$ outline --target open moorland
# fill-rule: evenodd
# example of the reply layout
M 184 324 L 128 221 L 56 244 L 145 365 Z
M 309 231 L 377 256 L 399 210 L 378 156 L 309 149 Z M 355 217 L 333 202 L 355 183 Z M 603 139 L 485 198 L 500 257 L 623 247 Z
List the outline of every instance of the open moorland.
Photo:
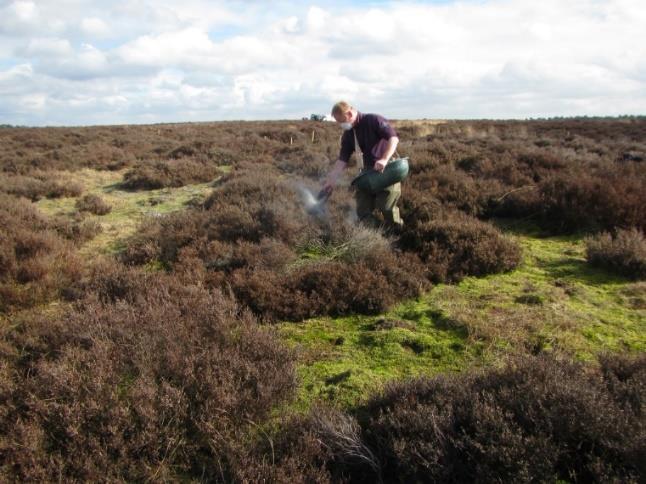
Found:
M 643 482 L 646 468 L 646 119 L 640 118 L 515 121 L 395 121 L 401 155 L 410 157 L 411 171 L 400 204 L 405 229 L 397 237 L 356 223 L 350 183 L 353 165 L 320 213 L 308 213 L 303 194 L 317 191 L 338 153 L 340 130 L 332 123 L 305 121 L 239 122 L 62 128 L 0 127 L 0 481 L 366 482 Z

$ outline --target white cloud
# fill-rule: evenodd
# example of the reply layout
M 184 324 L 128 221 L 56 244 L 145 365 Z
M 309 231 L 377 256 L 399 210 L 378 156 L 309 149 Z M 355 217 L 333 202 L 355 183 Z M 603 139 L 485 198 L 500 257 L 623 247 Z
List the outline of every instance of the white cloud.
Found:
M 29 21 L 35 17 L 36 13 L 36 7 L 34 2 L 28 1 L 18 1 L 11 4 L 11 9 L 15 12 L 16 16 L 19 20 L 25 21 Z
M 0 35 L 6 34 L 20 36 L 38 35 L 43 36 L 56 35 L 63 31 L 67 23 L 65 18 L 60 14 L 65 10 L 58 10 L 48 11 L 46 7 L 43 12 L 41 2 L 37 3 L 32 1 L 8 1 L 5 5 L 0 7 Z
M 325 29 L 330 29 L 331 32 L 335 26 L 331 23 L 332 17 L 330 13 L 317 6 L 314 6 L 309 8 L 307 13 L 305 22 L 308 30 L 312 32 L 319 32 Z
M 276 34 L 286 33 L 291 34 L 297 33 L 301 31 L 301 23 L 298 17 L 294 16 L 290 16 L 279 21 L 275 23 L 272 31 Z
M 91 36 L 96 37 L 103 37 L 108 35 L 110 31 L 108 26 L 105 21 L 100 18 L 96 17 L 87 17 L 82 19 L 81 24 L 81 28 L 84 33 Z
M 24 30 L 28 30 L 35 25 L 37 12 L 34 2 L 11 2 L 4 5 L 0 10 L 0 33 L 18 33 Z
M 301 117 L 305 113 L 326 111 L 337 98 L 347 98 L 361 109 L 375 110 L 392 117 L 517 117 L 556 115 L 646 113 L 646 58 L 645 9 L 641 0 L 543 0 L 491 0 L 433 4 L 421 2 L 394 2 L 368 8 L 337 2 L 308 5 L 290 1 L 269 5 L 263 1 L 152 0 L 43 0 L 7 2 L 0 10 L 0 123 L 57 124 Z
M 33 75 L 33 70 L 31 64 L 19 64 L 3 72 L 0 72 L 0 95 L 4 96 L 9 96 L 26 83 L 30 81 Z
M 47 96 L 43 93 L 33 93 L 21 97 L 21 103 L 26 110 L 31 111 L 41 111 L 45 106 L 47 100 Z
M 144 35 L 122 46 L 117 50 L 117 54 L 124 63 L 131 64 L 163 67 L 169 65 L 175 65 L 188 64 L 209 54 L 214 47 L 207 33 L 193 27 L 182 30 L 164 33 L 157 35 Z
M 26 46 L 16 49 L 16 53 L 24 57 L 36 57 L 36 58 L 52 56 L 57 56 L 55 57 L 70 55 L 72 52 L 72 48 L 69 41 L 66 39 L 52 38 L 31 38 Z

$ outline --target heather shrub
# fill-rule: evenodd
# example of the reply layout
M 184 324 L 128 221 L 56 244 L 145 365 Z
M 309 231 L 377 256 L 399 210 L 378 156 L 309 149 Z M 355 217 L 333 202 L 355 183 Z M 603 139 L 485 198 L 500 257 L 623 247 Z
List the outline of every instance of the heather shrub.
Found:
M 384 276 L 375 268 L 362 263 L 352 265 L 336 262 L 307 265 L 295 270 L 291 276 L 286 282 L 287 291 L 294 291 L 294 301 L 307 311 L 309 306 L 315 309 L 304 317 L 311 317 L 320 314 L 340 315 L 351 313 L 377 314 L 386 310 L 395 300 L 395 294 L 390 290 L 388 282 Z
M 81 274 L 80 262 L 69 244 L 56 233 L 51 223 L 40 215 L 26 200 L 0 194 L 0 225 L 4 228 L 0 240 L 0 312 L 5 312 L 20 308 L 25 308 L 50 301 L 58 295 L 61 289 L 78 279 Z
M 154 280 L 152 276 L 138 269 L 122 265 L 114 262 L 109 259 L 99 259 L 89 267 L 87 275 L 76 284 L 75 291 L 81 296 L 89 294 L 103 304 L 112 304 L 123 301 L 134 304 L 141 294 L 145 294 L 151 281 L 159 285 L 164 279 Z
M 278 174 L 270 168 L 239 170 L 237 174 L 213 192 L 204 203 L 204 207 L 208 212 L 208 227 L 209 237 L 224 241 L 244 240 L 257 242 L 264 237 L 272 237 L 293 245 L 300 240 L 310 221 L 298 198 L 294 183 L 280 178 Z
M 276 167 L 283 172 L 312 179 L 320 179 L 325 176 L 330 168 L 330 157 L 325 154 L 318 145 L 315 150 L 309 147 L 304 148 L 302 145 L 296 146 L 290 145 L 278 150 L 275 156 L 276 160 Z M 339 155 L 336 152 L 334 156 Z
M 401 204 L 401 213 L 405 223 L 405 227 L 415 227 L 425 222 L 435 219 L 443 213 L 443 207 L 439 200 L 432 197 L 427 196 L 424 191 L 409 186 Z
M 56 231 L 60 236 L 72 242 L 77 245 L 81 245 L 86 242 L 92 239 L 103 231 L 101 224 L 94 220 L 85 219 L 81 213 L 77 213 L 73 218 L 57 217 L 51 220 L 50 224 L 52 229 Z
M 226 272 L 245 267 L 255 269 L 263 269 L 281 272 L 297 259 L 297 254 L 287 245 L 280 241 L 272 238 L 262 238 L 258 244 L 245 241 L 239 241 L 233 245 L 216 241 L 212 241 L 199 253 L 199 257 L 205 261 L 206 268 L 210 270 L 222 270 Z
M 586 238 L 586 258 L 591 265 L 605 268 L 612 271 L 636 279 L 646 279 L 646 238 L 641 230 L 633 228 L 629 230 L 618 229 L 614 237 L 606 231 L 595 236 Z
M 536 151 L 534 152 L 525 152 L 518 155 L 517 160 L 521 171 L 523 171 L 532 178 L 534 182 L 538 182 L 549 173 L 557 172 L 566 168 L 567 164 L 564 160 L 558 157 L 554 153 L 548 152 Z
M 120 256 L 125 263 L 136 265 L 158 260 L 171 268 L 177 261 L 180 251 L 186 247 L 191 247 L 203 260 L 206 265 L 218 267 L 217 259 L 221 259 L 220 255 L 213 252 L 215 247 L 229 247 L 242 243 L 257 244 L 273 235 L 283 227 L 280 222 L 272 224 L 275 218 L 271 217 L 264 221 L 259 221 L 238 206 L 222 206 L 222 208 L 209 211 L 197 210 L 188 210 L 184 213 L 170 214 L 159 219 L 146 221 L 135 235 L 128 242 L 126 250 Z M 294 236 L 298 235 L 298 230 L 293 230 L 288 227 L 289 233 Z M 286 227 L 291 222 L 286 221 Z
M 400 240 L 400 246 L 409 251 L 416 253 L 427 266 L 433 280 L 437 282 L 448 281 L 458 281 L 469 274 L 476 276 L 512 270 L 521 262 L 521 248 L 513 241 L 502 235 L 499 230 L 488 224 L 458 212 L 447 212 L 430 221 L 406 225 Z
M 207 222 L 207 214 L 199 211 L 190 211 L 185 214 L 178 213 L 169 215 L 160 219 L 157 234 L 153 235 L 156 239 L 158 245 L 159 259 L 162 263 L 170 266 L 176 259 L 179 250 L 185 246 L 197 240 L 202 240 Z M 143 238 L 144 244 L 147 238 Z
M 130 238 L 128 243 L 123 251 L 118 255 L 118 259 L 124 264 L 137 266 L 138 265 L 143 265 L 160 259 L 161 251 L 160 245 L 156 240 L 143 236 L 139 233 Z
M 105 215 L 111 211 L 111 206 L 106 203 L 102 198 L 97 195 L 92 194 L 88 194 L 77 200 L 75 205 L 77 210 L 84 212 L 89 212 L 96 215 Z
M 180 249 L 172 266 L 173 272 L 180 278 L 187 278 L 194 281 L 199 280 L 210 286 L 226 288 L 229 275 L 235 270 L 245 268 L 251 270 L 265 270 L 280 273 L 297 259 L 297 254 L 285 244 L 277 240 L 269 238 L 264 238 L 258 243 L 243 241 L 232 243 L 202 239 L 194 242 Z
M 597 197 L 601 186 L 601 180 L 595 180 L 592 176 L 585 174 L 572 175 L 564 174 L 549 179 L 540 185 L 541 200 L 543 204 L 543 223 L 549 223 L 553 229 L 559 232 L 571 232 L 583 229 L 596 229 L 596 219 L 589 209 Z
M 3 174 L 0 177 L 0 182 L 3 192 L 9 194 L 20 197 L 23 197 L 33 201 L 39 200 L 45 196 L 47 192 L 47 189 L 44 182 L 35 178 L 30 176 Z
M 546 356 L 516 361 L 501 370 L 494 369 L 481 374 L 427 378 L 392 385 L 368 404 L 364 411 L 368 416 L 362 424 L 365 434 L 364 442 L 380 460 L 385 481 L 440 481 L 459 482 L 501 480 L 508 481 L 550 481 L 574 479 L 581 482 L 637 482 L 644 471 L 645 428 L 643 418 L 646 376 L 646 358 L 640 357 L 629 363 L 617 358 L 606 360 L 601 372 Z
M 188 144 L 183 144 L 173 149 L 168 153 L 168 157 L 172 159 L 191 158 L 197 158 L 201 161 L 203 161 L 210 158 L 210 153 L 212 149 L 212 143 L 208 142 L 196 141 Z
M 254 213 L 235 205 L 228 205 L 214 208 L 209 217 L 209 231 L 213 236 L 219 240 L 229 241 L 234 242 L 239 240 L 243 240 L 257 242 L 264 236 L 268 236 L 272 235 L 271 230 L 272 221 L 276 220 L 272 216 L 272 212 L 260 208 Z M 269 220 L 263 220 L 263 216 L 271 219 Z M 270 231 L 264 231 L 266 227 Z
M 48 198 L 75 197 L 80 195 L 82 192 L 82 186 L 78 184 L 74 183 L 65 182 L 47 181 L 45 187 L 46 185 L 46 191 L 45 196 Z
M 536 357 L 516 358 L 502 368 L 475 370 L 462 374 L 427 377 L 392 383 L 350 414 L 335 410 L 315 407 L 308 415 L 296 417 L 282 424 L 279 431 L 253 443 L 252 451 L 248 451 L 239 476 L 252 479 L 264 472 L 272 476 L 288 476 L 296 481 L 331 482 L 510 482 L 548 481 L 603 482 L 638 482 L 646 469 L 644 462 L 646 429 L 643 416 L 646 393 L 646 358 L 603 357 L 598 369 L 544 354 Z
M 437 200 L 444 208 L 457 209 L 474 216 L 484 216 L 488 211 L 491 199 L 496 197 L 501 191 L 500 184 L 494 180 L 486 179 L 476 179 L 460 170 L 456 170 L 450 165 L 441 165 L 435 169 L 416 174 L 410 181 L 414 189 L 422 193 L 424 198 Z
M 379 482 L 379 461 L 369 448 L 362 442 L 362 430 L 355 417 L 344 412 L 324 407 L 316 407 L 306 415 L 296 416 L 282 421 L 278 431 L 273 432 L 268 438 L 257 439 L 239 453 L 236 468 L 237 472 L 236 477 L 239 481 L 257 482 L 265 480 L 272 482 L 306 482 L 319 483 L 342 482 Z
M 29 198 L 32 201 L 37 201 L 43 198 L 50 198 L 73 197 L 80 195 L 82 191 L 82 187 L 76 183 L 72 183 L 58 180 L 51 175 L 45 172 L 36 171 L 29 176 L 0 173 L 0 190 L 5 193 L 19 197 Z
M 490 211 L 489 215 L 501 217 L 522 218 L 537 218 L 543 213 L 543 206 L 540 193 L 536 185 L 530 184 L 511 189 L 491 200 Z
M 257 314 L 269 320 L 299 320 L 323 314 L 336 315 L 360 312 L 370 314 L 387 309 L 398 299 L 415 295 L 425 286 L 424 269 L 414 255 L 407 256 L 409 265 L 406 271 L 400 268 L 400 262 L 392 251 L 389 241 L 376 231 L 350 224 L 346 220 L 344 207 L 332 205 L 328 220 L 320 225 L 307 216 L 294 198 L 294 190 L 277 181 L 264 180 L 256 173 L 245 173 L 239 179 L 234 178 L 213 194 L 207 204 L 209 217 L 207 242 L 199 244 L 199 256 L 205 263 L 210 272 L 221 270 L 227 271 L 226 285 L 230 285 L 237 298 L 249 306 Z M 264 253 L 278 253 L 271 264 L 266 262 L 267 257 L 257 250 L 250 249 L 259 240 Z M 223 214 L 236 213 L 238 224 L 223 223 Z M 264 207 L 257 207 L 257 200 L 264 196 Z M 226 246 L 220 244 L 232 241 L 237 244 Z M 249 210 L 253 211 L 258 215 L 249 217 Z M 213 237 L 221 243 L 213 245 Z M 245 247 L 244 258 L 241 251 Z
M 0 475 L 3 479 L 48 480 L 52 476 L 71 481 L 121 480 L 230 480 L 234 474 L 235 450 L 252 428 L 267 417 L 271 408 L 291 395 L 295 385 L 291 353 L 282 347 L 271 333 L 259 327 L 251 316 L 222 294 L 180 283 L 166 276 L 139 273 L 131 269 L 101 267 L 88 283 L 86 296 L 65 314 L 26 318 L 0 336 L 5 358 L 0 370 L 3 385 L 0 394 Z
M 227 282 L 238 300 L 249 306 L 255 313 L 269 321 L 286 320 L 297 321 L 321 315 L 337 316 L 354 313 L 367 314 L 378 314 L 387 310 L 398 300 L 417 296 L 429 283 L 423 278 L 424 270 L 414 255 L 406 255 L 399 258 L 388 252 L 369 255 L 360 261 L 349 264 L 345 262 L 330 260 L 299 265 L 283 274 L 267 270 L 240 269 L 233 271 Z
M 207 162 L 202 162 L 189 158 L 179 158 L 163 161 L 159 160 L 141 161 L 124 174 L 122 187 L 129 190 L 148 190 L 169 187 L 180 187 L 188 184 L 208 182 L 216 178 L 221 173 L 215 164 Z
M 142 264 L 156 260 L 182 278 L 233 292 L 236 298 L 268 321 L 285 320 L 299 320 L 320 315 L 338 315 L 354 313 L 374 314 L 386 310 L 400 299 L 417 296 L 428 284 L 428 271 L 414 253 L 399 255 L 394 252 L 389 241 L 376 231 L 349 223 L 347 199 L 342 192 L 329 206 L 328 216 L 323 220 L 308 217 L 298 198 L 295 181 L 281 179 L 272 168 L 259 169 L 246 167 L 236 171 L 234 176 L 216 188 L 200 208 L 150 221 L 130 240 L 122 258 L 127 264 Z
M 646 204 L 646 176 L 633 166 L 600 169 L 595 175 L 584 173 L 557 174 L 545 180 L 539 187 L 543 207 L 542 218 L 545 225 L 559 232 L 571 232 L 582 229 L 593 230 L 601 229 L 610 230 L 619 227 L 631 227 L 644 228 L 643 208 Z
M 610 354 L 605 354 L 600 357 L 601 369 L 605 384 L 610 394 L 617 404 L 624 408 L 631 410 L 643 418 L 643 410 L 646 403 L 646 393 L 644 383 L 646 376 L 646 367 L 643 356 L 635 358 L 624 357 L 620 357 Z

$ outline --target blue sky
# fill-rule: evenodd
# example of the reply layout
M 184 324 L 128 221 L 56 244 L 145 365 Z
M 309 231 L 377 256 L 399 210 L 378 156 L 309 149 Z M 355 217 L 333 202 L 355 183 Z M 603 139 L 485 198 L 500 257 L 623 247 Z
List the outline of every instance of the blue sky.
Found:
M 328 111 L 334 101 L 345 98 L 363 111 L 379 112 L 391 118 L 519 118 L 552 116 L 646 114 L 646 8 L 642 0 L 550 0 L 406 1 L 328 1 L 324 2 L 181 0 L 0 0 L 0 124 L 41 125 L 76 125 L 254 119 L 292 119 Z

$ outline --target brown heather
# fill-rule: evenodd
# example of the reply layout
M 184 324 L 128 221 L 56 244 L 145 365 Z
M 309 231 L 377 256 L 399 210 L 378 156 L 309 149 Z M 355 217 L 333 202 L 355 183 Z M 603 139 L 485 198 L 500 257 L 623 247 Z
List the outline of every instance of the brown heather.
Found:
M 271 407 L 291 396 L 295 383 L 291 354 L 279 345 L 275 338 L 257 325 L 252 316 L 223 295 L 194 286 L 186 286 L 167 276 L 154 276 L 108 264 L 98 267 L 85 288 L 87 295 L 62 316 L 27 316 L 1 334 L 3 357 L 0 391 L 0 475 L 3 480 L 50 480 L 53 476 L 65 481 L 142 480 L 169 480 L 184 476 L 204 480 L 227 480 L 232 473 L 230 457 L 246 429 L 265 419 Z
M 517 244 L 503 235 L 491 225 L 458 212 L 439 212 L 435 218 L 425 222 L 410 224 L 406 226 L 400 242 L 402 247 L 417 254 L 425 264 L 434 282 L 456 282 L 468 275 L 478 276 L 512 270 L 521 262 L 521 251 Z
M 80 278 L 82 271 L 81 262 L 74 252 L 72 246 L 58 235 L 55 225 L 43 217 L 25 199 L 19 199 L 6 195 L 0 195 L 0 225 L 2 229 L 0 236 L 0 312 L 9 312 L 15 309 L 31 307 L 38 304 L 46 303 L 58 297 L 61 290 Z
M 512 270 L 520 260 L 519 247 L 487 220 L 504 216 L 541 225 L 546 234 L 587 230 L 589 262 L 643 279 L 643 237 L 646 200 L 646 122 L 642 118 L 514 122 L 471 121 L 432 123 L 400 121 L 395 124 L 401 136 L 400 153 L 411 158 L 411 177 L 404 183 L 401 208 L 406 230 L 397 240 L 355 225 L 353 195 L 341 184 L 328 202 L 326 217 L 309 217 L 301 206 L 297 188 L 300 184 L 316 191 L 338 152 L 339 130 L 331 122 L 244 122 L 74 128 L 0 128 L 0 481 L 67 481 L 366 482 L 564 481 L 579 482 L 638 482 L 646 472 L 644 412 L 645 358 L 602 357 L 599 369 L 548 355 L 515 359 L 503 368 L 395 382 L 361 407 L 346 411 L 318 408 L 301 417 L 282 418 L 278 409 L 293 397 L 296 384 L 292 354 L 261 321 L 300 320 L 319 315 L 376 314 L 429 288 L 432 282 Z M 76 215 L 45 218 L 30 202 L 46 197 L 79 196 L 84 188 L 68 184 L 63 173 L 84 168 L 124 172 L 121 188 L 146 189 L 212 182 L 213 194 L 181 211 L 144 222 L 116 259 L 90 264 L 76 250 L 101 228 L 83 214 L 106 211 L 94 197 L 79 198 Z M 643 284 L 637 281 L 621 294 L 635 308 L 644 307 Z M 475 332 L 503 332 L 523 324 L 501 318 Z M 529 293 L 522 302 L 537 303 Z
M 151 161 L 138 161 L 133 168 L 129 169 L 124 175 L 124 180 L 121 186 L 129 190 L 148 190 L 171 187 L 177 187 L 192 184 L 212 181 L 221 173 L 215 164 L 197 161 L 189 158 Z
M 504 368 L 455 375 L 428 377 L 393 383 L 352 414 L 329 409 L 314 408 L 309 415 L 284 423 L 270 446 L 260 439 L 241 477 L 253 480 L 263 473 L 283 482 L 473 482 L 639 482 L 646 471 L 646 429 L 644 418 L 646 395 L 646 358 L 603 357 L 599 369 L 545 355 L 512 359 Z
M 78 184 L 66 182 L 62 180 L 52 179 L 50 174 L 46 172 L 35 171 L 32 176 L 22 175 L 16 175 L 8 173 L 0 173 L 0 191 L 14 196 L 27 198 L 34 202 L 44 198 L 76 197 L 82 193 L 82 187 Z
M 399 299 L 416 296 L 427 284 L 425 269 L 414 255 L 397 256 L 380 233 L 372 233 L 372 242 L 364 232 L 353 229 L 345 219 L 349 216 L 348 207 L 336 205 L 330 207 L 332 220 L 318 222 L 309 217 L 300 205 L 293 181 L 283 181 L 267 167 L 263 173 L 250 169 L 241 170 L 219 186 L 200 208 L 160 220 L 156 225 L 148 224 L 130 243 L 122 258 L 127 264 L 142 264 L 156 258 L 176 272 L 202 278 L 207 285 L 233 291 L 237 298 L 265 320 L 299 320 L 320 315 L 338 315 L 354 313 L 375 314 L 386 310 Z M 330 248 L 333 258 L 318 253 L 311 259 L 305 259 L 308 248 L 317 245 Z M 371 247 L 370 251 L 360 249 L 362 244 Z M 335 259 L 334 247 L 340 248 L 336 256 L 342 260 Z M 203 270 L 195 270 L 196 264 Z M 407 270 L 400 269 L 406 263 Z
M 111 210 L 111 206 L 106 203 L 100 196 L 92 194 L 88 194 L 76 200 L 75 206 L 77 210 L 81 212 L 89 212 L 96 215 L 104 215 L 108 214 Z
M 629 230 L 618 230 L 614 236 L 606 232 L 601 233 L 586 239 L 586 256 L 589 263 L 594 266 L 602 267 L 622 275 L 636 279 L 646 280 L 646 238 L 641 230 L 634 228 Z

